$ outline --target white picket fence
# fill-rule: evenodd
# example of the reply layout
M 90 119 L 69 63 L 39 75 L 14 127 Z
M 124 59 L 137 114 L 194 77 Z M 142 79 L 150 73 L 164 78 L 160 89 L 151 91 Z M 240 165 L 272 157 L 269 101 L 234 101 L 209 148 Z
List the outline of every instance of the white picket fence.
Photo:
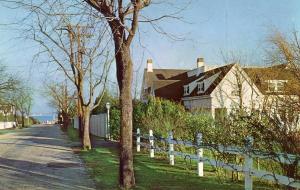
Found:
M 90 132 L 91 134 L 99 137 L 108 138 L 109 134 L 109 130 L 107 124 L 107 114 L 103 113 L 101 114 L 95 115 L 91 115 L 90 120 Z M 79 121 L 78 117 L 73 118 L 74 122 L 73 121 L 74 128 L 78 129 L 79 127 Z
M 276 183 L 296 188 L 300 188 L 300 181 L 283 175 L 275 174 L 272 172 L 264 171 L 253 168 L 253 158 L 270 159 L 279 162 L 287 164 L 291 164 L 298 161 L 298 166 L 300 166 L 299 156 L 293 155 L 288 155 L 280 153 L 264 153 L 260 151 L 252 149 L 253 142 L 253 138 L 249 137 L 246 140 L 245 147 L 238 147 L 218 145 L 204 145 L 202 142 L 202 134 L 199 133 L 197 136 L 197 143 L 193 143 L 189 141 L 177 140 L 173 138 L 172 132 L 169 132 L 168 138 L 155 138 L 153 135 L 153 131 L 149 129 L 149 134 L 143 136 L 140 132 L 140 129 L 138 129 L 135 135 L 136 137 L 137 152 L 141 152 L 140 151 L 141 146 L 149 149 L 150 156 L 152 159 L 155 155 L 155 152 L 164 152 L 168 153 L 169 161 L 170 165 L 175 165 L 175 156 L 188 157 L 192 160 L 197 161 L 197 172 L 198 176 L 204 176 L 204 164 L 208 164 L 217 167 L 232 171 L 239 172 L 243 173 L 245 177 L 245 190 L 252 190 L 253 186 L 253 182 L 252 175 L 258 178 L 272 181 Z M 222 161 L 216 160 L 203 156 L 203 149 L 207 149 L 216 151 L 220 153 L 226 153 L 240 155 L 244 157 L 244 165 L 242 166 L 229 163 L 226 163 Z M 183 145 L 187 147 L 195 147 L 197 154 L 190 154 L 178 151 L 174 151 L 174 145 Z M 155 141 L 163 142 L 168 144 L 168 149 L 160 148 L 162 147 L 155 146 Z M 145 139 L 142 143 L 141 139 Z
M 16 122 L 0 122 L 0 129 L 7 129 L 12 128 L 16 126 Z

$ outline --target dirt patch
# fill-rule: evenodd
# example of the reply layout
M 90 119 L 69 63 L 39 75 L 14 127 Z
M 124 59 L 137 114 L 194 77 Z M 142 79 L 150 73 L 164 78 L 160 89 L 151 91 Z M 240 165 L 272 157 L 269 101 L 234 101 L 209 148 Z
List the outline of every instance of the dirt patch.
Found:
M 74 154 L 78 154 L 82 151 L 82 147 L 80 146 L 72 146 L 71 148 Z

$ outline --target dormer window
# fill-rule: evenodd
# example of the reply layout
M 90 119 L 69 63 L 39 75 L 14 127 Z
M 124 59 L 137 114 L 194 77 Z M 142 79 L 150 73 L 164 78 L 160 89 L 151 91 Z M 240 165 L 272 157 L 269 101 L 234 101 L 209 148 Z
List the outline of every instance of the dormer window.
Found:
M 189 85 L 185 86 L 184 87 L 184 95 L 189 95 Z
M 269 80 L 267 81 L 268 85 L 268 92 L 283 92 L 284 90 L 285 85 L 287 82 L 287 80 Z
M 203 93 L 205 90 L 205 86 L 204 82 L 200 82 L 196 85 L 198 85 L 198 93 Z

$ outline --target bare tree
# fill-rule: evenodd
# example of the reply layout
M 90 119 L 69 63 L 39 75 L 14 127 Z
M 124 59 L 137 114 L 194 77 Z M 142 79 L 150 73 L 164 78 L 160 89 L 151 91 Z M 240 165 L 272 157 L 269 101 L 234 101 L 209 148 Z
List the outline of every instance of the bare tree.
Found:
M 0 99 L 2 98 L 2 99 L 6 97 L 6 93 L 7 94 L 10 92 L 12 92 L 18 89 L 20 82 L 20 80 L 12 75 L 13 74 L 8 73 L 5 66 L 4 65 L 0 65 Z
M 277 148 L 285 154 L 292 154 L 297 155 L 298 158 L 293 161 L 292 164 L 281 164 L 282 167 L 285 174 L 290 177 L 296 179 L 300 179 L 298 165 L 300 161 L 299 159 L 300 153 L 300 74 L 300 45 L 299 36 L 297 31 L 293 31 L 289 38 L 278 31 L 274 31 L 271 35 L 268 40 L 270 46 L 267 49 L 267 54 L 266 59 L 272 66 L 272 75 L 279 80 L 268 84 L 268 89 L 271 93 L 266 96 L 264 109 L 272 119 L 272 131 L 267 135 L 270 143 L 274 142 L 272 150 Z M 292 187 L 287 189 L 293 189 Z
M 89 121 L 91 112 L 100 102 L 102 98 L 98 99 L 98 102 L 94 103 L 96 91 L 103 95 L 111 61 L 110 56 L 105 43 L 104 38 L 106 34 L 106 29 L 105 25 L 97 26 L 97 23 L 91 17 L 86 21 L 87 25 L 85 26 L 81 26 L 80 22 L 73 26 L 66 17 L 66 15 L 59 15 L 58 22 L 55 22 L 54 18 L 40 14 L 40 12 L 36 12 L 37 26 L 32 28 L 34 40 L 40 44 L 43 49 L 42 53 L 48 54 L 51 62 L 55 63 L 70 81 L 74 84 L 77 91 L 78 105 L 79 115 L 82 116 L 83 130 L 83 149 L 91 149 L 91 144 L 89 134 Z M 102 32 L 97 35 L 90 35 L 94 33 L 96 29 Z
M 117 72 L 117 77 L 120 94 L 121 116 L 121 138 L 120 142 L 121 146 L 120 155 L 120 163 L 119 182 L 122 187 L 126 188 L 130 188 L 135 185 L 134 171 L 133 166 L 132 139 L 132 96 L 131 92 L 132 88 L 133 70 L 133 63 L 131 55 L 131 44 L 138 30 L 139 22 L 151 23 L 151 26 L 158 32 L 164 34 L 168 34 L 162 30 L 163 29 L 154 23 L 157 21 L 166 18 L 176 18 L 176 13 L 160 16 L 156 18 L 150 18 L 140 13 L 146 7 L 152 4 L 151 0 L 136 0 L 126 1 L 120 0 L 116 1 L 98 0 L 84 0 L 86 2 L 104 17 L 110 27 L 113 38 L 115 50 L 115 56 Z M 181 8 L 177 11 L 180 12 Z
M 121 116 L 121 133 L 120 167 L 120 174 L 119 178 L 121 187 L 129 188 L 136 184 L 135 183 L 133 164 L 132 141 L 132 98 L 131 89 L 132 85 L 133 65 L 131 55 L 130 46 L 137 30 L 140 10 L 149 5 L 150 1 L 146 1 L 140 0 L 128 2 L 128 6 L 124 4 L 126 3 L 122 1 L 114 2 L 116 1 L 106 1 L 102 0 L 98 1 L 90 0 L 85 1 L 102 14 L 104 15 L 111 29 L 113 36 L 115 47 L 115 56 L 117 68 L 117 78 L 119 86 L 120 94 Z M 126 21 L 128 15 L 130 15 L 129 21 L 131 25 L 128 29 Z
M 73 95 L 70 90 L 69 88 L 68 90 L 68 85 L 66 79 L 65 82 L 60 83 L 58 82 L 49 82 L 45 85 L 46 89 L 44 93 L 49 98 L 50 104 L 53 108 L 54 107 L 62 118 L 63 129 L 66 130 L 69 125 L 70 117 L 74 116 L 78 113 L 72 113 L 73 107 L 76 106 L 75 101 L 75 95 L 73 90 Z
M 15 102 L 13 99 L 14 96 L 13 95 L 15 92 L 19 90 L 20 86 L 21 83 L 19 79 L 15 77 L 15 75 L 8 73 L 5 66 L 4 65 L 0 65 L 0 103 L 2 111 L 3 111 L 6 113 L 10 111 L 13 111 L 16 124 L 18 123 L 17 120 L 17 112 Z
M 13 93 L 13 99 L 12 97 L 13 105 L 14 103 L 16 109 L 21 115 L 21 121 L 22 127 L 25 127 L 25 114 L 28 118 L 30 113 L 32 104 L 32 95 L 31 90 L 25 87 L 21 87 L 23 88 L 19 88 L 18 90 Z
M 26 7 L 31 13 L 37 11 L 48 16 L 61 15 L 62 12 L 53 12 L 54 4 L 57 2 L 61 4 L 64 2 L 68 3 L 73 16 L 72 20 L 79 15 L 91 14 L 97 17 L 109 26 L 111 35 L 114 43 L 118 85 L 119 85 L 121 110 L 121 132 L 120 175 L 120 185 L 123 187 L 128 188 L 132 187 L 135 183 L 133 167 L 132 140 L 132 97 L 131 92 L 132 82 L 133 64 L 131 54 L 131 45 L 138 30 L 138 23 L 150 23 L 154 30 L 169 37 L 175 39 L 173 35 L 165 32 L 156 22 L 163 19 L 173 18 L 171 19 L 180 19 L 176 15 L 186 8 L 186 2 L 182 3 L 172 0 L 164 0 L 167 6 L 174 5 L 175 9 L 173 13 L 171 13 L 153 18 L 141 13 L 143 9 L 151 4 L 162 7 L 164 6 L 158 1 L 158 3 L 153 3 L 149 0 L 130 0 L 132 1 L 114 0 L 84 0 L 89 5 L 84 9 L 76 12 L 76 6 L 81 5 L 86 5 L 79 1 L 76 1 L 71 3 L 67 1 L 58 1 L 42 0 L 38 3 L 33 3 L 32 1 L 20 0 L 16 0 L 17 4 L 22 7 Z M 45 5 L 51 5 L 51 8 L 46 11 L 41 7 Z M 93 34 L 101 32 L 101 30 L 98 31 Z M 51 32 L 56 33 L 53 29 Z M 91 11 L 92 7 L 95 11 Z M 73 56 L 67 56 L 71 58 Z

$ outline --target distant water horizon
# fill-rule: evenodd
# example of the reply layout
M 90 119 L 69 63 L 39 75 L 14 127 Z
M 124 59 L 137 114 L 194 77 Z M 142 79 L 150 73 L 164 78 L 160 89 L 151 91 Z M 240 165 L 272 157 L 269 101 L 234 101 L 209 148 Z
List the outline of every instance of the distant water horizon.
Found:
M 40 122 L 53 121 L 51 120 L 55 119 L 53 115 L 42 115 L 38 116 L 30 116 L 32 117 Z

